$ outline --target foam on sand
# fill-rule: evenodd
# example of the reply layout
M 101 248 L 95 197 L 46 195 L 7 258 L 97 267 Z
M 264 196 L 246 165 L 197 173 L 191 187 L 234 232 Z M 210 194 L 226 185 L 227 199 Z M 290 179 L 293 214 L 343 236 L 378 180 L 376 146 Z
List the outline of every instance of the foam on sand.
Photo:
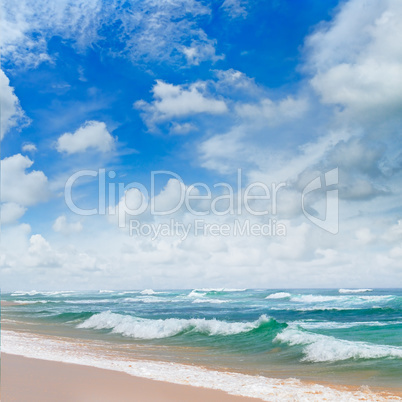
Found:
M 369 401 L 401 401 L 402 399 L 395 396 L 374 394 L 369 391 L 344 391 L 317 384 L 305 384 L 295 379 L 288 379 L 284 380 L 227 372 L 221 372 L 210 370 L 200 367 L 174 363 L 148 361 L 128 360 L 125 355 L 111 357 L 91 347 L 90 343 L 86 344 L 81 342 L 79 349 L 74 342 L 68 341 L 64 338 L 46 337 L 37 335 L 3 330 L 1 340 L 2 352 L 40 359 L 85 365 L 122 372 L 139 377 L 168 382 L 203 387 L 207 384 L 209 388 L 221 390 L 233 395 L 259 398 L 265 401 L 276 402 L 307 401 L 311 402 L 326 401 L 336 402 Z

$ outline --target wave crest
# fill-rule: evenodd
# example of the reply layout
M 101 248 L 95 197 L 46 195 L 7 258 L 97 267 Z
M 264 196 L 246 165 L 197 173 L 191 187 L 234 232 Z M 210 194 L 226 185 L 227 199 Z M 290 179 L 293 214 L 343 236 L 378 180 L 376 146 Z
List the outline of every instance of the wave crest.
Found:
M 214 319 L 179 319 L 173 318 L 152 320 L 126 315 L 117 314 L 108 311 L 96 314 L 77 326 L 77 328 L 90 329 L 111 329 L 113 333 L 117 333 L 121 335 L 138 339 L 157 339 L 171 337 L 180 333 L 192 331 L 208 335 L 221 335 L 228 336 L 251 331 L 272 320 L 263 314 L 258 320 L 251 322 L 231 322 L 221 321 Z
M 264 299 L 277 299 L 290 298 L 291 296 L 291 294 L 286 292 L 276 292 L 278 293 L 274 293 L 269 295 Z
M 287 328 L 275 337 L 273 341 L 286 343 L 292 346 L 297 345 L 307 345 L 302 349 L 305 356 L 302 360 L 313 362 L 332 362 L 353 359 L 368 359 L 391 358 L 402 358 L 402 347 L 383 345 L 379 345 L 370 343 L 338 339 L 331 336 L 321 335 L 290 328 Z
M 372 289 L 366 288 L 368 289 L 339 289 L 338 292 L 341 293 L 360 293 L 371 292 L 374 290 Z

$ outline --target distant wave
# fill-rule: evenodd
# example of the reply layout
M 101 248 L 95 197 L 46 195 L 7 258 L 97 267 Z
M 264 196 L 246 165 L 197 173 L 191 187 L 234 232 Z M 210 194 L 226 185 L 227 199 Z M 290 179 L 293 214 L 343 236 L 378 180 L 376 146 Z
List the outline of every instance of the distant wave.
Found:
M 274 341 L 285 343 L 292 345 L 306 345 L 303 349 L 303 353 L 305 354 L 304 361 L 319 362 L 332 362 L 353 359 L 367 359 L 390 358 L 402 358 L 402 347 L 379 345 L 365 342 L 349 341 L 335 338 L 331 336 L 320 335 L 291 328 L 287 328 L 275 337 Z
M 137 301 L 140 301 L 144 303 L 161 303 L 170 302 L 173 300 L 167 300 L 164 298 L 154 296 L 150 295 L 151 296 L 141 296 L 136 298 Z
M 277 299 L 290 298 L 291 296 L 291 294 L 286 292 L 276 292 L 278 293 L 274 293 L 269 295 L 264 299 Z
M 291 301 L 307 303 L 325 302 L 334 301 L 339 301 L 346 300 L 341 296 L 330 296 L 314 295 L 311 294 L 307 295 L 298 295 L 291 297 Z
M 123 299 L 119 299 L 118 302 L 129 303 L 176 303 L 186 301 L 183 299 L 176 298 L 172 299 L 163 297 L 164 298 L 160 297 L 150 295 L 150 296 L 127 297 Z
M 110 290 L 99 290 L 99 292 L 100 294 L 105 293 L 113 293 L 116 291 Z
M 258 320 L 251 322 L 231 322 L 221 321 L 214 319 L 178 319 L 174 318 L 153 320 L 118 314 L 107 311 L 92 316 L 76 327 L 84 329 L 111 329 L 113 333 L 117 333 L 121 335 L 138 339 L 157 339 L 170 337 L 180 333 L 192 331 L 207 335 L 232 335 L 250 331 L 257 328 L 263 324 L 272 320 L 263 314 Z
M 198 289 L 194 289 L 193 291 L 200 292 L 243 292 L 247 290 L 248 289 L 243 288 L 241 289 L 233 288 L 202 288 Z
M 11 303 L 13 303 L 21 305 L 29 304 L 45 304 L 50 302 L 51 301 L 43 300 L 16 300 Z
M 152 295 L 162 293 L 160 292 L 155 292 L 154 290 L 150 289 L 145 289 L 141 291 L 140 294 L 145 295 Z
M 311 311 L 350 311 L 354 310 L 365 311 L 375 311 L 380 310 L 389 311 L 393 311 L 394 309 L 390 307 L 382 306 L 375 306 L 371 307 L 363 305 L 357 306 L 334 306 L 316 305 L 318 306 L 302 307 L 270 307 L 270 310 L 279 311 L 306 311 L 304 312 Z
M 64 302 L 68 304 L 95 304 L 112 303 L 116 301 L 112 299 L 84 299 L 82 300 L 65 300 Z
M 195 300 L 191 302 L 194 304 L 200 303 L 204 303 L 219 304 L 231 302 L 229 300 L 211 299 L 206 299 L 200 298 Z
M 289 323 L 289 327 L 300 327 L 304 329 L 344 329 L 356 327 L 361 326 L 379 327 L 391 325 L 398 325 L 402 324 L 402 321 L 377 321 L 347 322 L 325 321 L 294 321 Z
M 191 291 L 187 296 L 187 297 L 192 298 L 198 298 L 206 296 L 214 296 L 227 293 L 238 292 L 243 292 L 247 290 L 247 289 L 224 288 L 196 288 Z
M 374 290 L 372 289 L 339 289 L 338 293 L 360 293 L 371 292 Z
M 38 295 L 49 296 L 54 296 L 75 293 L 75 291 L 39 291 L 33 290 L 31 291 L 16 291 L 11 294 L 11 296 L 15 297 L 16 296 L 34 296 Z
M 308 294 L 310 295 L 298 295 L 292 296 L 290 300 L 294 302 L 305 303 L 309 304 L 314 303 L 318 303 L 335 302 L 342 305 L 352 305 L 364 303 L 379 302 L 385 302 L 390 301 L 396 298 L 398 296 L 388 295 L 379 295 L 381 296 L 373 295 L 369 296 L 355 295 L 334 296 L 330 296 L 316 295 Z
M 194 298 L 198 297 L 202 297 L 206 295 L 206 292 L 202 292 L 201 290 L 195 289 L 191 291 L 187 296 L 187 297 Z

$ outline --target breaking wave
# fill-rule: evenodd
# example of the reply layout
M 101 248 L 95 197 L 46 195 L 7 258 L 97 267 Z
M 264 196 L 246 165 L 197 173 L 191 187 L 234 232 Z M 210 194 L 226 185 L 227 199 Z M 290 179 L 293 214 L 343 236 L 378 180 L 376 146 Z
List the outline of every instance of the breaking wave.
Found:
M 374 289 L 370 289 L 366 288 L 368 289 L 339 289 L 338 292 L 341 293 L 359 293 L 372 292 L 373 290 Z
M 212 319 L 179 319 L 173 318 L 152 320 L 126 315 L 117 314 L 107 311 L 92 316 L 76 327 L 84 329 L 111 329 L 113 333 L 117 333 L 121 335 L 138 339 L 157 339 L 171 337 L 184 332 L 196 332 L 207 335 L 233 335 L 251 331 L 259 327 L 264 324 L 274 320 L 263 315 L 257 320 L 252 322 L 229 322 Z
M 402 359 L 402 347 L 372 344 L 372 343 L 344 340 L 335 338 L 331 336 L 316 334 L 292 328 L 287 328 L 274 338 L 274 342 L 280 342 L 289 344 L 290 346 L 299 345 L 305 345 L 303 352 L 305 356 L 302 360 L 313 362 L 332 362 L 353 359 L 368 359 L 391 358 L 397 358 Z
M 274 293 L 267 296 L 266 299 L 277 299 L 290 298 L 291 296 L 291 294 L 286 292 L 276 292 L 278 293 Z

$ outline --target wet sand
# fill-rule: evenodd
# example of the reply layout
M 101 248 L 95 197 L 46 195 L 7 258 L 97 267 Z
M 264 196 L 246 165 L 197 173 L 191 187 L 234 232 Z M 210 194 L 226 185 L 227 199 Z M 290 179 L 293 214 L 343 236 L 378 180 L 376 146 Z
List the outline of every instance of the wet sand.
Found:
M 255 398 L 249 398 L 238 396 L 233 396 L 221 391 L 185 385 L 180 385 L 141 378 L 118 372 L 86 366 L 35 359 L 1 353 L 1 399 L 5 402 L 94 402 L 193 402 L 257 402 L 262 400 Z

